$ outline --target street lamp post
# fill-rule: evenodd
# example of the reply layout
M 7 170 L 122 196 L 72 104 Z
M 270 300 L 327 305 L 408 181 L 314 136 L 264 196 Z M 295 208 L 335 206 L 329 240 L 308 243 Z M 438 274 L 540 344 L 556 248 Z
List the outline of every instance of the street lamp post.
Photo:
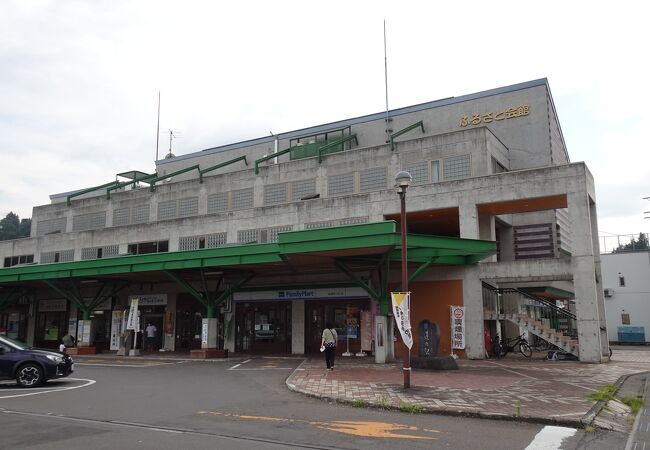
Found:
M 407 230 L 405 201 L 406 197 L 406 192 L 412 180 L 411 174 L 406 171 L 400 171 L 395 177 L 395 189 L 400 198 L 400 202 L 401 218 L 400 222 L 401 240 L 401 265 L 402 291 L 408 294 L 408 281 L 407 258 Z M 410 388 L 410 376 L 411 372 L 410 361 L 410 348 L 406 345 L 406 355 L 403 364 L 403 376 L 404 388 Z M 409 310 L 410 308 L 410 300 L 409 302 Z

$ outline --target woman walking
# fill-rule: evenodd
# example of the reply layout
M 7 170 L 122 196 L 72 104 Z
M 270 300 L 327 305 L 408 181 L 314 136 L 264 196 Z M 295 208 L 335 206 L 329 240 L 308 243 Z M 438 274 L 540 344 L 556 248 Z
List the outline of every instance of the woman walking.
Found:
M 325 348 L 324 349 L 327 369 L 333 371 L 334 367 L 334 362 L 338 337 L 332 323 L 328 322 L 325 329 L 323 330 L 322 335 L 321 349 Z

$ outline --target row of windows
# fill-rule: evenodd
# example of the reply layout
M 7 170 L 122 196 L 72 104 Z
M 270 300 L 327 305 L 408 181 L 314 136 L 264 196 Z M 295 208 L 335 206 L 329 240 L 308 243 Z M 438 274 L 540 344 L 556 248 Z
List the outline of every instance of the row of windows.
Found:
M 442 159 L 444 160 L 435 160 L 414 164 L 405 168 L 412 176 L 413 180 L 413 184 L 422 184 L 438 182 L 442 180 L 449 181 L 457 179 L 466 178 L 471 176 L 471 159 L 470 155 L 462 155 Z
M 284 232 L 292 231 L 293 227 L 290 225 L 283 226 L 260 229 L 251 229 L 238 231 L 238 243 L 242 244 L 255 243 L 270 243 L 277 242 L 279 233 Z
M 294 230 L 291 225 L 279 226 L 259 229 L 239 230 L 237 240 L 238 244 L 257 243 L 270 243 L 277 242 L 279 233 Z M 227 245 L 227 232 L 179 238 L 179 251 L 222 247 Z M 103 246 L 82 248 L 81 260 L 98 259 L 119 256 L 119 244 Z M 128 244 L 128 254 L 141 254 L 165 252 L 169 251 L 169 241 L 157 241 Z M 313 229 L 363 223 L 368 223 L 369 217 L 353 217 L 339 220 L 305 223 L 305 229 Z M 40 263 L 50 263 L 74 261 L 74 249 L 59 251 L 41 253 Z M 9 267 L 21 264 L 29 264 L 34 262 L 34 254 L 9 257 L 4 258 L 4 267 Z
M 349 195 L 358 192 L 371 192 L 389 188 L 389 179 L 386 167 L 375 167 L 345 174 L 335 175 L 328 177 L 327 191 L 329 196 Z M 414 164 L 405 168 L 412 175 L 414 184 L 423 184 L 443 180 L 454 180 L 471 176 L 471 155 L 462 155 Z M 274 184 L 265 186 L 263 199 L 264 205 L 270 205 L 296 201 L 316 193 L 316 183 L 314 179 Z M 253 187 L 232 191 L 212 194 L 207 197 L 207 214 L 224 212 L 231 210 L 252 208 L 254 196 Z M 157 220 L 167 220 L 198 215 L 198 196 L 158 202 Z M 113 213 L 113 226 L 120 226 L 149 222 L 150 206 L 148 204 L 116 209 Z M 106 227 L 106 211 L 73 216 L 73 231 L 84 231 Z M 42 235 L 66 231 L 66 217 L 37 222 L 37 235 Z M 506 170 L 499 164 L 495 170 Z

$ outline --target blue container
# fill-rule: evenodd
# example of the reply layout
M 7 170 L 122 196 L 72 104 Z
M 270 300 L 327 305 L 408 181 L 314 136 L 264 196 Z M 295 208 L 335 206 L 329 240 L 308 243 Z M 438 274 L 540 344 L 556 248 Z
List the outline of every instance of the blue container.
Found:
M 645 343 L 645 327 L 621 326 L 617 328 L 618 337 L 618 341 L 622 343 Z

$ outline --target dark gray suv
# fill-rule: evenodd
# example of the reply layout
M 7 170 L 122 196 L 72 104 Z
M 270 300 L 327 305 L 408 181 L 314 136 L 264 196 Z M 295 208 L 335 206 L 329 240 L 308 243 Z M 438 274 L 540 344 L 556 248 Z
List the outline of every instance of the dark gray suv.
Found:
M 35 387 L 50 379 L 66 377 L 73 372 L 74 366 L 72 358 L 66 354 L 49 350 L 32 348 L 19 341 L 0 335 L 0 379 L 15 379 L 18 385 L 22 387 Z

